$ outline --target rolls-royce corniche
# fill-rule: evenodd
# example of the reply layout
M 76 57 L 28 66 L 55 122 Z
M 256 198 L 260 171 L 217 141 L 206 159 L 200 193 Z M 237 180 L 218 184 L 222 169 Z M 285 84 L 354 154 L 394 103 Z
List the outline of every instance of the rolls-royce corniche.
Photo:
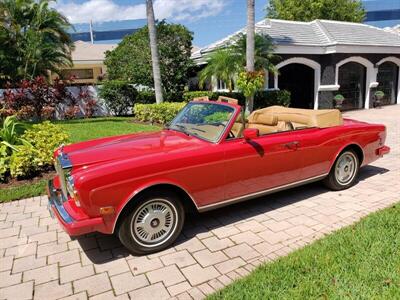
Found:
M 181 232 L 186 214 L 192 210 L 202 212 L 316 181 L 321 181 L 331 190 L 344 190 L 355 184 L 360 167 L 367 165 L 390 151 L 389 147 L 385 146 L 386 130 L 384 125 L 366 123 L 343 118 L 339 110 L 310 110 L 273 106 L 253 111 L 247 118 L 238 104 L 213 101 L 192 101 L 187 104 L 168 125 L 158 132 L 140 133 L 109 137 L 62 146 L 55 151 L 54 158 L 57 176 L 48 183 L 49 209 L 69 235 L 74 236 L 95 232 L 117 235 L 124 246 L 135 254 L 146 254 L 159 251 L 171 245 Z M 258 201 L 269 201 L 265 196 Z

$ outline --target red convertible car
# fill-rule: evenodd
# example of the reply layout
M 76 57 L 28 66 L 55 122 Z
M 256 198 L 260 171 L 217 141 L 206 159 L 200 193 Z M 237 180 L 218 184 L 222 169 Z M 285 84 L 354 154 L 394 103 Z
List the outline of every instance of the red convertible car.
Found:
M 202 212 L 300 185 L 321 180 L 332 190 L 345 189 L 355 184 L 359 168 L 370 163 L 390 151 L 384 144 L 386 136 L 385 126 L 343 119 L 339 110 L 315 110 L 297 109 L 274 106 L 254 111 L 245 121 L 239 105 L 210 101 L 194 101 L 187 104 L 169 125 L 159 132 L 131 134 L 88 141 L 61 147 L 54 154 L 57 175 L 48 185 L 50 211 L 70 235 L 79 235 L 95 231 L 110 234 L 116 233 L 123 244 L 134 254 L 145 254 L 161 250 L 171 245 L 178 236 L 183 226 L 186 212 L 192 209 Z

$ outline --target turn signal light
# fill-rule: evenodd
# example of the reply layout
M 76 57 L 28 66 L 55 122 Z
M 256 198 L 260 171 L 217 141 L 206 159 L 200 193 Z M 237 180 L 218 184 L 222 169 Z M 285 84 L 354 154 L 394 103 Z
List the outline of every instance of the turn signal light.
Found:
M 77 191 L 75 189 L 73 192 L 73 200 L 74 200 L 77 207 L 80 207 L 81 206 L 80 201 L 79 195 Z
M 101 207 L 100 210 L 100 214 L 103 215 L 109 215 L 114 213 L 115 211 L 114 207 L 110 206 L 106 207 Z

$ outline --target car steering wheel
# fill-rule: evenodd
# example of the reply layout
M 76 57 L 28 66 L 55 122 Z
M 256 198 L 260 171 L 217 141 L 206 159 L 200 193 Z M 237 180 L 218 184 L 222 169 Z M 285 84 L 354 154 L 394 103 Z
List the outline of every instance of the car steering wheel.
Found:
M 232 130 L 230 130 L 228 136 L 228 138 L 235 138 L 236 137 L 234 133 L 233 134 Z

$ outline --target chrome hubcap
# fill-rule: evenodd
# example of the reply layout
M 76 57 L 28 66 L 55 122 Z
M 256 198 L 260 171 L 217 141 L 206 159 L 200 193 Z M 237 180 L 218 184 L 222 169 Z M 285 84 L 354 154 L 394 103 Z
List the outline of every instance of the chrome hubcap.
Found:
M 176 227 L 176 210 L 169 202 L 159 199 L 144 203 L 136 212 L 132 220 L 131 228 L 134 239 L 140 244 L 144 246 L 155 246 L 166 241 L 173 233 Z
M 351 153 L 344 153 L 339 159 L 336 165 L 335 173 L 338 183 L 342 185 L 345 185 L 352 181 L 355 175 L 357 166 L 355 165 L 357 164 L 355 156 Z

